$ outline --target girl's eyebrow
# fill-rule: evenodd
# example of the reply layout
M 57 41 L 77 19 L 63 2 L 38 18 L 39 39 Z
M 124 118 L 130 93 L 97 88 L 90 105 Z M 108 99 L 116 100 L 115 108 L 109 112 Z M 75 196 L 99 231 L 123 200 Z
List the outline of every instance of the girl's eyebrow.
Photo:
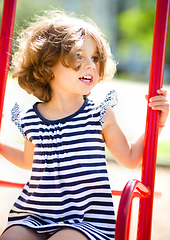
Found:
M 82 52 L 83 53 L 85 51 L 83 47 L 81 47 L 77 49 L 77 52 Z M 99 50 L 97 48 L 95 49 L 93 54 L 100 55 Z
M 79 48 L 78 50 L 77 48 L 77 52 L 83 52 L 83 48 Z
M 95 51 L 94 51 L 93 55 L 97 55 L 100 56 L 100 54 L 98 50 L 97 50 Z

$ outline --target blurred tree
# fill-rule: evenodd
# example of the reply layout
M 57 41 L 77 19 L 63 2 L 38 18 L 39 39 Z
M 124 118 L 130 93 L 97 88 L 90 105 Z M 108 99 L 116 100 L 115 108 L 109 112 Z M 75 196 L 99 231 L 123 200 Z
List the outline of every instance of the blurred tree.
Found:
M 119 39 L 119 50 L 121 54 L 125 53 L 130 53 L 132 48 L 137 45 L 139 50 L 143 50 L 146 55 L 150 51 L 152 44 L 153 31 L 154 21 L 154 12 L 152 9 L 149 11 L 144 11 L 140 8 L 136 9 L 137 8 L 133 8 L 126 10 L 119 14 L 118 19 Z
M 128 66 L 128 70 L 132 71 L 131 70 L 135 68 L 136 73 L 144 74 L 144 77 L 150 71 L 148 70 L 151 53 L 152 47 L 153 35 L 155 12 L 155 1 L 140 0 L 140 6 L 136 7 L 132 7 L 124 10 L 120 13 L 119 13 L 117 22 L 118 26 L 118 43 L 119 41 L 117 52 L 121 59 L 123 63 L 123 69 L 125 64 Z M 166 61 L 165 75 L 167 84 L 170 81 L 170 74 L 169 70 L 170 60 L 170 32 L 167 38 Z M 169 32 L 170 30 L 170 24 L 169 26 Z

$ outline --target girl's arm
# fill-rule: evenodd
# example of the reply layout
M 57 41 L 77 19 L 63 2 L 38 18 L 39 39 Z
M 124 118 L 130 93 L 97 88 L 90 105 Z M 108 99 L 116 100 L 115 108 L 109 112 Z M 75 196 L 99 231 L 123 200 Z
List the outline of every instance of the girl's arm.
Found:
M 115 115 L 111 107 L 108 107 L 106 113 L 103 118 L 104 122 L 103 131 L 103 136 L 107 147 L 110 152 L 113 156 L 115 160 L 119 162 L 122 165 L 128 168 L 135 168 L 140 165 L 142 158 L 143 152 L 144 138 L 144 134 L 143 134 L 138 138 L 134 139 L 131 141 L 129 141 L 122 131 L 117 122 L 116 119 Z M 159 95 L 154 97 L 149 100 L 149 106 L 154 110 L 160 110 L 160 118 L 159 125 L 162 126 L 164 125 L 168 116 L 169 110 L 169 105 L 166 98 L 167 92 L 162 89 L 157 91 Z M 159 128 L 159 135 L 160 133 L 162 128 Z
M 27 140 L 25 140 L 24 146 L 20 144 L 8 144 L 0 143 L 0 154 L 9 161 L 15 165 L 19 167 L 27 170 L 31 170 L 33 161 L 34 149 L 34 144 Z

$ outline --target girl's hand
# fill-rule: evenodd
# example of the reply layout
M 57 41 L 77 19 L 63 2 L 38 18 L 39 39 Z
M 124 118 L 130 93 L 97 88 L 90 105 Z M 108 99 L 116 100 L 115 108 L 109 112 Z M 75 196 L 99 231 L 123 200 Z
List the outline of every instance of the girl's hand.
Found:
M 160 113 L 159 126 L 164 126 L 168 116 L 169 112 L 169 108 L 170 106 L 166 97 L 167 97 L 167 91 L 163 89 L 158 89 L 160 90 L 157 90 L 158 95 L 153 97 L 149 99 L 149 107 L 150 107 L 154 110 L 160 110 Z M 147 99 L 147 96 L 146 97 Z

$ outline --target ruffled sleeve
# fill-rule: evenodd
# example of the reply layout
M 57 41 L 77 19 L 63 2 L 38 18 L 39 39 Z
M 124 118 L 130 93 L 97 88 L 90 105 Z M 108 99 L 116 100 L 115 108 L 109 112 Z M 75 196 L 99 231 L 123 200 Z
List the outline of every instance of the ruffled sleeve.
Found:
M 21 122 L 21 112 L 22 112 L 18 103 L 15 103 L 15 104 L 11 111 L 11 120 L 18 128 L 22 134 L 25 139 L 27 139 L 26 135 L 23 129 Z
M 117 96 L 117 94 L 115 90 L 111 90 L 106 96 L 103 102 L 99 105 L 100 111 L 100 117 L 99 121 L 100 121 L 102 128 L 104 123 L 103 118 L 104 114 L 105 114 L 108 107 L 109 106 L 113 107 L 117 105 L 118 101 Z

